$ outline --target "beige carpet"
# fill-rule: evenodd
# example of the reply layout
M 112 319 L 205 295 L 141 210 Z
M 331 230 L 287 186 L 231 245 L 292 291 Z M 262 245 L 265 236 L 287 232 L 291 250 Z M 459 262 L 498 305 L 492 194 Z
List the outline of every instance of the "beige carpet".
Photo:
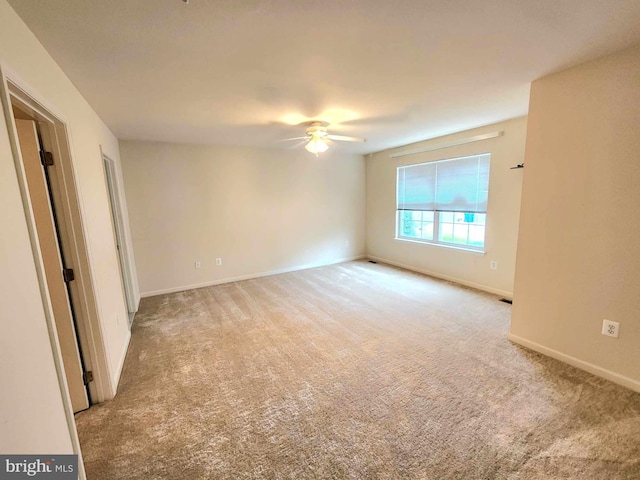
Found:
M 506 338 L 511 308 L 497 297 L 379 264 L 354 262 L 144 299 L 134 324 L 132 339 L 117 397 L 76 416 L 88 479 L 325 479 L 640 479 L 640 395 L 512 344 Z

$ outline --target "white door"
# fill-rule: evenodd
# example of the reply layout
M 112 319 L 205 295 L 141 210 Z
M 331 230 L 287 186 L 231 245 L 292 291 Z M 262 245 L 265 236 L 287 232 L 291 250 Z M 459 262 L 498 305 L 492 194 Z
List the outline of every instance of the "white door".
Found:
M 56 174 L 45 169 L 55 169 L 55 164 L 51 166 L 44 166 L 41 157 L 41 149 L 36 124 L 33 120 L 15 119 L 28 188 L 46 277 L 47 287 L 51 301 L 69 392 L 74 413 L 89 408 L 89 400 L 85 380 L 85 374 L 76 331 L 72 299 L 67 282 L 72 281 L 70 271 L 65 273 L 64 252 L 59 233 L 59 226 L 56 216 L 55 205 L 52 201 L 50 174 Z
M 123 291 L 126 301 L 129 319 L 129 325 L 131 326 L 137 307 L 134 300 L 133 288 L 131 281 L 131 269 L 125 251 L 126 246 L 124 238 L 124 222 L 122 216 L 122 211 L 119 200 L 118 184 L 116 174 L 115 165 L 113 161 L 107 157 L 103 156 L 104 165 L 112 216 L 112 220 L 115 234 L 116 249 L 117 249 Z

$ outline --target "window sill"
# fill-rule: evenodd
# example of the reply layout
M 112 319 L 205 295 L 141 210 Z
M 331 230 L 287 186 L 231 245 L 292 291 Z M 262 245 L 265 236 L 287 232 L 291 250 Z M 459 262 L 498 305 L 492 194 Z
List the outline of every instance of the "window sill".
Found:
M 466 248 L 463 246 L 459 246 L 441 243 L 433 242 L 422 240 L 417 240 L 406 238 L 398 237 L 393 238 L 398 241 L 407 242 L 417 244 L 426 245 L 444 248 L 466 252 L 480 255 L 485 256 L 487 251 L 470 248 Z

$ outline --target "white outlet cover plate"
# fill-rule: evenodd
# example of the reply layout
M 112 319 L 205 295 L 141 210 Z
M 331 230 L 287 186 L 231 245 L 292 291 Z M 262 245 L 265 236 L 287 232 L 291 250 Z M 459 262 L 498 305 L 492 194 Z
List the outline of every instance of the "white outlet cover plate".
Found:
M 619 337 L 619 329 L 620 323 L 604 319 L 603 321 L 602 332 L 603 335 L 612 337 L 617 338 Z

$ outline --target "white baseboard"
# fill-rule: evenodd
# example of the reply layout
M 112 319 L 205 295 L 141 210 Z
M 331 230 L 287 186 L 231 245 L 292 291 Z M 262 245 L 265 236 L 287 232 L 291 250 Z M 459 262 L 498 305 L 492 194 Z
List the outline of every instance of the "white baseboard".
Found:
M 513 334 L 509 333 L 507 338 L 512 342 L 558 360 L 602 378 L 640 393 L 640 381 L 624 376 L 609 370 L 579 359 L 542 345 L 528 340 Z
M 341 258 L 327 262 L 325 262 L 301 265 L 289 268 L 275 270 L 220 279 L 197 284 L 193 284 L 140 293 L 142 298 L 150 297 L 158 295 L 178 292 L 205 287 L 222 284 L 274 275 L 313 268 L 325 266 L 357 260 L 366 259 L 365 255 Z
M 502 296 L 509 299 L 513 298 L 513 292 L 494 288 L 489 286 L 472 282 L 459 278 L 442 274 L 438 272 L 435 272 L 409 265 L 404 264 L 387 259 L 370 255 L 368 255 L 367 258 L 374 261 L 391 265 L 412 271 L 463 285 L 487 292 Z

